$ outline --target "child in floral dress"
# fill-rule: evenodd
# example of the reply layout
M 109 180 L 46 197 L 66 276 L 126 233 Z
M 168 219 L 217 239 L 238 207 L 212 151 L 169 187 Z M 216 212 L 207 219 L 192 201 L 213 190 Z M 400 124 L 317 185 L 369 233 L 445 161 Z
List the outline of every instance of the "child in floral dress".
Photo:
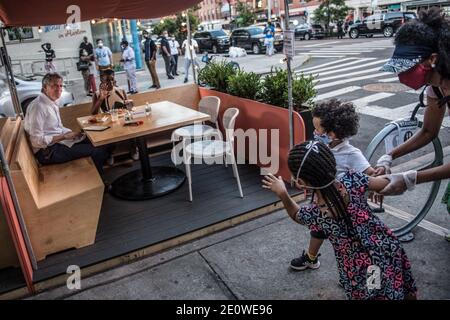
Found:
M 297 184 L 304 188 L 312 189 L 315 195 L 313 203 L 300 207 L 290 198 L 282 179 L 271 175 L 266 176 L 263 181 L 263 187 L 269 189 L 278 195 L 282 201 L 290 217 L 297 222 L 306 226 L 311 230 L 325 233 L 330 241 L 334 249 L 339 273 L 339 279 L 349 299 L 390 299 L 394 300 L 409 299 L 415 299 L 417 290 L 412 275 L 409 261 L 399 241 L 392 232 L 377 216 L 373 214 L 367 202 L 367 194 L 369 190 L 379 192 L 388 184 L 388 180 L 381 177 L 369 177 L 361 173 L 349 171 L 336 181 L 336 164 L 334 156 L 328 147 L 323 142 L 311 141 L 297 145 L 290 151 L 288 163 L 291 172 L 295 177 Z

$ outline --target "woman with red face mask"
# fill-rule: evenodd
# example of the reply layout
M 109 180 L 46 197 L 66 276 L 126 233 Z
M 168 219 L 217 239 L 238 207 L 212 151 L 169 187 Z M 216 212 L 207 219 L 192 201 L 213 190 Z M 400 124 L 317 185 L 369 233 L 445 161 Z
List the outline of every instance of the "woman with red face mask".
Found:
M 450 112 L 450 19 L 443 14 L 439 8 L 435 7 L 419 13 L 419 19 L 405 24 L 398 31 L 395 38 L 395 50 L 392 58 L 382 67 L 382 71 L 392 72 L 398 74 L 399 81 L 415 90 L 427 85 L 425 93 L 427 97 L 427 103 L 425 111 L 423 126 L 414 136 L 379 159 L 376 168 L 376 175 L 390 173 L 390 167 L 393 160 L 421 148 L 431 142 L 439 133 L 447 108 Z M 386 195 L 401 194 L 406 190 L 414 188 L 415 184 L 450 178 L 450 163 L 441 166 L 419 172 L 415 171 L 389 175 L 390 183 L 381 193 Z M 450 214 L 450 183 L 443 199 Z M 445 237 L 450 241 L 450 236 Z

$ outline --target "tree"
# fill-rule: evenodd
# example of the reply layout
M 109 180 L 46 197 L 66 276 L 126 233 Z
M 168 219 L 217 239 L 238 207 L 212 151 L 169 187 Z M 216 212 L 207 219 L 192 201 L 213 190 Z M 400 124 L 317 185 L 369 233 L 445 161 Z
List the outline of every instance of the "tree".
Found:
M 236 20 L 239 27 L 245 27 L 250 25 L 253 24 L 256 19 L 256 15 L 253 10 L 253 9 L 248 6 L 247 3 L 244 3 L 238 0 L 236 6 L 237 18 Z
M 165 30 L 167 30 L 169 34 L 172 34 L 179 40 L 185 39 L 187 36 L 186 17 L 183 17 L 182 14 L 177 14 L 175 19 L 164 19 L 164 22 L 156 25 L 153 29 L 153 34 L 159 35 Z M 199 19 L 190 11 L 189 12 L 190 24 L 191 28 L 191 32 L 196 31 L 199 23 Z
M 314 18 L 315 22 L 325 25 L 326 33 L 329 34 L 330 32 L 329 28 L 331 23 L 336 23 L 340 21 L 344 20 L 348 13 L 351 8 L 346 5 L 344 0 L 323 0 L 319 6 L 314 12 Z

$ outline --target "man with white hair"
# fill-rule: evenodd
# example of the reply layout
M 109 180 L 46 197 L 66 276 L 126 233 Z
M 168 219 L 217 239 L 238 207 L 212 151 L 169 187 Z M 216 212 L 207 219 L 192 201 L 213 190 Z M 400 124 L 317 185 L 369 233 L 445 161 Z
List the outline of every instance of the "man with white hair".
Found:
M 39 163 L 43 165 L 62 163 L 81 158 L 91 156 L 100 174 L 104 173 L 102 167 L 109 155 L 108 149 L 104 147 L 95 147 L 79 132 L 75 132 L 63 126 L 60 115 L 58 101 L 61 95 L 63 86 L 63 79 L 58 73 L 48 73 L 43 77 L 41 94 L 31 102 L 27 110 L 24 122 L 24 127 L 29 136 L 33 151 Z

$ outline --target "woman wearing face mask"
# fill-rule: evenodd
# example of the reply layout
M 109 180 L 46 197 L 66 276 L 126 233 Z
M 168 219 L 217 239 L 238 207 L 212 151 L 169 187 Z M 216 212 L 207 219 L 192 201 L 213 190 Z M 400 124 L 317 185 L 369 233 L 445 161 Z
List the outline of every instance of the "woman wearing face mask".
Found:
M 437 8 L 433 8 L 419 13 L 419 19 L 406 24 L 399 29 L 395 38 L 396 47 L 392 58 L 383 66 L 382 71 L 397 73 L 400 82 L 416 90 L 423 86 L 428 85 L 426 89 L 427 101 L 427 107 L 425 111 L 423 127 L 410 139 L 379 159 L 376 167 L 376 175 L 390 173 L 390 168 L 393 160 L 421 148 L 429 143 L 438 135 L 447 107 L 450 108 L 450 20 L 442 14 L 441 10 Z M 399 174 L 389 176 L 392 182 L 381 192 L 385 194 L 399 194 L 412 187 L 417 183 L 423 183 L 431 181 L 450 178 L 450 163 L 438 167 L 418 172 L 409 172 L 409 175 Z M 450 214 L 450 195 L 449 188 L 443 200 L 447 205 Z M 449 235 L 446 239 L 450 241 Z
M 349 138 L 357 134 L 359 125 L 359 118 L 354 106 L 350 103 L 342 103 L 338 100 L 333 99 L 317 104 L 313 110 L 313 122 L 315 129 L 314 136 L 314 140 L 322 142 L 328 146 L 336 159 L 336 178 L 340 178 L 350 170 L 371 175 L 376 171 L 371 166 L 360 150 L 350 144 Z M 323 232 L 317 231 L 310 231 L 311 236 L 308 250 L 303 252 L 300 257 L 296 258 L 291 261 L 290 266 L 293 270 L 300 271 L 308 269 L 317 269 L 321 266 L 318 257 L 320 256 L 319 251 L 324 241 L 327 237 Z

